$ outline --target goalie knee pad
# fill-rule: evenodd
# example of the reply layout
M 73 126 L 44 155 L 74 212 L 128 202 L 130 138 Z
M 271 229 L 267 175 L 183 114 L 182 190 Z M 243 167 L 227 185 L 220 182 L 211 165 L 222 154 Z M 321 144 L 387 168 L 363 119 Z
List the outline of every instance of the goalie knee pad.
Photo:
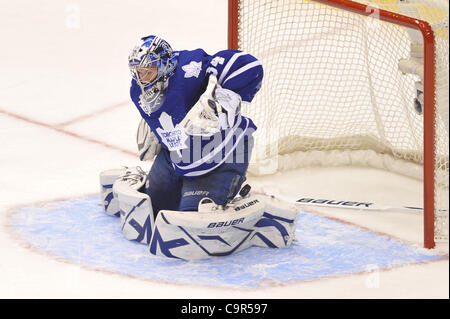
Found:
M 204 199 L 200 202 L 198 212 L 161 211 L 156 219 L 154 230 L 149 249 L 152 254 L 189 260 L 228 255 L 254 245 L 273 248 L 282 248 L 289 247 L 294 239 L 298 213 L 297 208 L 293 205 L 266 195 L 252 195 L 235 201 L 224 210 L 209 199 Z

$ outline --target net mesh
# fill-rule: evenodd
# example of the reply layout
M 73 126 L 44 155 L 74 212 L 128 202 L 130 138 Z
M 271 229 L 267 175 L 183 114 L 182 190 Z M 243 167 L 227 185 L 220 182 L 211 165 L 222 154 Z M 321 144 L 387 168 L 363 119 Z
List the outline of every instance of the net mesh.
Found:
M 415 100 L 420 100 L 418 93 L 421 81 L 420 68 L 414 67 L 412 72 L 399 71 L 399 60 L 421 61 L 414 46 L 420 46 L 421 35 L 417 31 L 306 0 L 240 0 L 239 5 L 238 48 L 256 56 L 263 64 L 265 73 L 262 88 L 251 104 L 243 107 L 243 113 L 252 118 L 258 127 L 252 161 L 249 171 L 254 174 L 264 174 L 296 167 L 316 165 L 368 165 L 391 170 L 420 179 L 423 174 L 423 115 L 415 109 Z M 435 34 L 436 53 L 436 108 L 435 123 L 436 127 L 435 156 L 435 219 L 436 239 L 448 240 L 449 173 L 448 102 L 448 1 L 435 0 L 413 1 L 380 0 L 364 2 L 376 7 L 415 17 L 430 23 Z M 371 15 L 376 18 L 376 9 Z

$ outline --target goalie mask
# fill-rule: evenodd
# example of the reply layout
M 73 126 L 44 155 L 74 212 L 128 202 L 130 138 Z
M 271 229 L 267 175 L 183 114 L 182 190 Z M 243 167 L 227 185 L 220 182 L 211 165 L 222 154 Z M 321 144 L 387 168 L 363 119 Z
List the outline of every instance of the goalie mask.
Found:
M 140 42 L 134 47 L 128 58 L 128 64 L 133 78 L 142 89 L 142 96 L 146 102 L 154 102 L 161 93 L 167 80 L 173 73 L 177 64 L 177 60 L 170 45 L 164 40 L 156 36 L 151 35 L 141 38 Z

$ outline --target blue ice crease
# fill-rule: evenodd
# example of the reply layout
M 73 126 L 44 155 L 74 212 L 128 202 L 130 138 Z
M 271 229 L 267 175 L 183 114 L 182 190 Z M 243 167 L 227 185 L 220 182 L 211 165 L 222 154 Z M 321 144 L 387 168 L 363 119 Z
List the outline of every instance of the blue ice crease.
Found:
M 197 261 L 186 261 L 150 255 L 146 245 L 126 240 L 121 233 L 119 219 L 105 214 L 100 205 L 100 195 L 86 198 L 52 203 L 39 207 L 25 207 L 14 212 L 12 218 L 13 225 L 22 238 L 42 250 L 66 260 L 113 272 L 154 280 L 181 284 L 236 288 L 250 288 L 265 287 L 283 283 L 293 283 L 361 272 L 376 269 L 382 269 L 407 264 L 442 259 L 444 256 L 350 225 L 309 213 L 300 212 L 296 234 L 298 241 L 285 249 L 277 249 L 252 247 L 229 256 Z

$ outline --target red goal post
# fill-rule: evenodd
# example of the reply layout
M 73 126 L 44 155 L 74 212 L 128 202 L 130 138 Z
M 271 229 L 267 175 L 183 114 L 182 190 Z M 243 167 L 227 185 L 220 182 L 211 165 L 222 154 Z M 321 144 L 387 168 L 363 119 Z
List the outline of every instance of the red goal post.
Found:
M 410 17 L 397 13 L 377 8 L 364 4 L 348 0 L 313 0 L 310 2 L 316 2 L 368 17 L 374 17 L 383 21 L 418 30 L 421 32 L 424 42 L 424 78 L 423 82 L 424 86 L 423 121 L 423 164 L 424 194 L 424 247 L 429 248 L 435 247 L 435 202 L 434 198 L 435 190 L 434 178 L 435 170 L 435 140 L 436 142 L 435 130 L 435 42 L 433 29 L 428 22 Z M 240 0 L 229 0 L 228 25 L 228 45 L 229 49 L 241 49 L 239 46 L 239 22 L 240 16 L 239 12 Z

